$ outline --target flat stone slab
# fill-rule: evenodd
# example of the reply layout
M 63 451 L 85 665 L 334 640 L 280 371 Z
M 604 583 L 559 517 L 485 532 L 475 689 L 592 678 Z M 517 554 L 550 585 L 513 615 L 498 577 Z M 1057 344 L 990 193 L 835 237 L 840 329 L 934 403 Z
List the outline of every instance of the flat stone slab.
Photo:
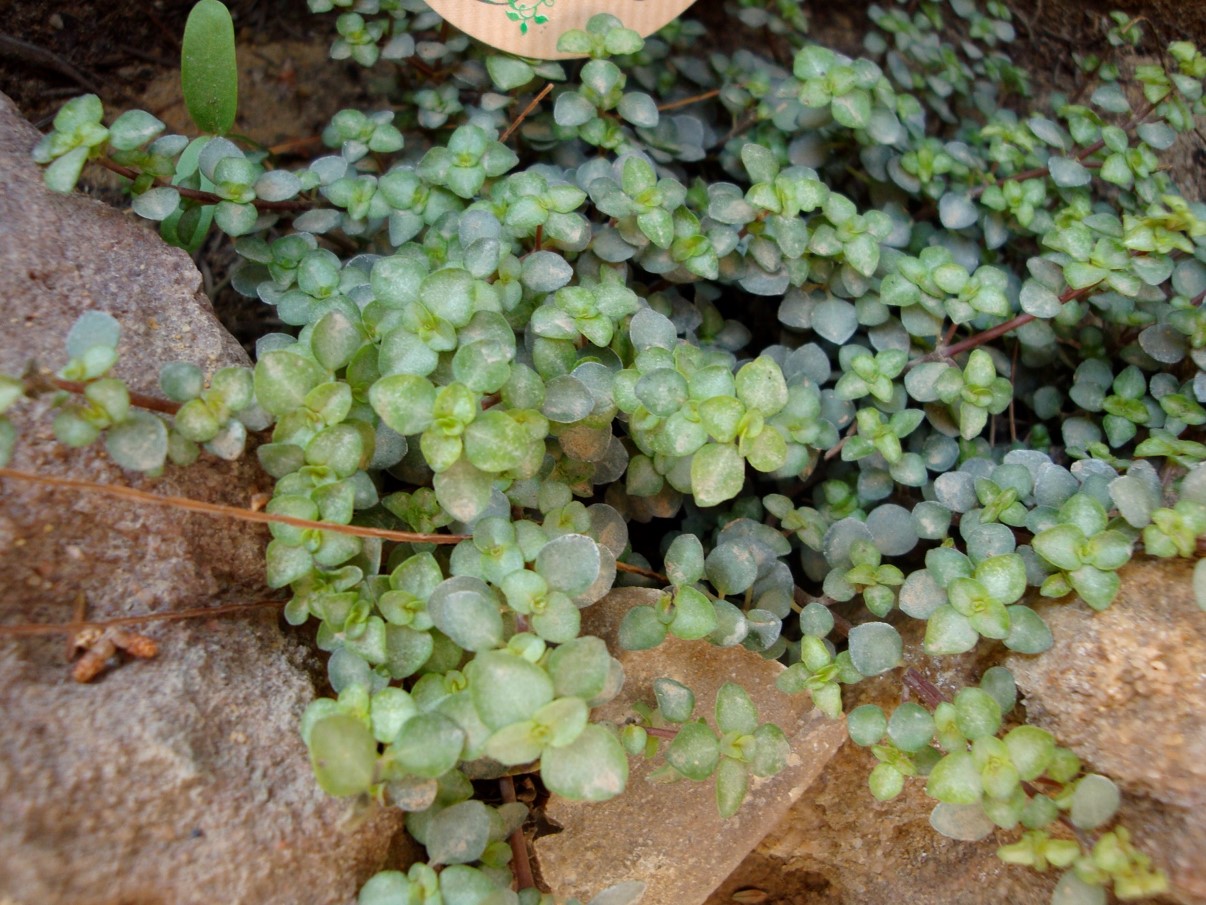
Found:
M 576 896 L 585 901 L 606 887 L 624 881 L 644 881 L 648 886 L 641 905 L 692 905 L 703 902 L 810 786 L 847 737 L 844 721 L 832 721 L 813 709 L 807 695 L 787 696 L 775 689 L 774 680 L 783 667 L 741 647 L 723 648 L 671 638 L 654 650 L 618 654 L 616 635 L 622 615 L 634 605 L 656 601 L 659 591 L 633 588 L 616 590 L 583 613 L 583 633 L 601 636 L 623 665 L 627 679 L 620 696 L 594 712 L 593 718 L 622 723 L 633 717 L 632 703 L 653 700 L 652 681 L 660 677 L 674 678 L 696 692 L 696 714 L 712 719 L 716 691 L 726 682 L 742 684 L 758 707 L 760 720 L 775 723 L 787 734 L 792 750 L 786 769 L 772 779 L 751 778 L 750 792 L 738 813 L 727 821 L 718 815 L 713 781 L 652 784 L 646 778 L 663 760 L 632 759 L 628 788 L 623 795 L 604 803 L 570 802 L 554 796 L 547 805 L 547 818 L 563 827 L 563 832 L 539 838 L 534 847 L 543 879 L 558 897 Z

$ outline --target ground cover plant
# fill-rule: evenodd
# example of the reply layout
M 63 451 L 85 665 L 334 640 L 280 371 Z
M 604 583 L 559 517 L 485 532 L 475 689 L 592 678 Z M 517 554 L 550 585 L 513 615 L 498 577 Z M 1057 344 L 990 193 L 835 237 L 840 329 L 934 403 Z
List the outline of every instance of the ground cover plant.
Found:
M 660 778 L 713 782 L 721 814 L 736 813 L 752 780 L 778 772 L 790 751 L 737 683 L 706 702 L 668 678 L 623 727 L 591 722 L 591 710 L 621 691 L 619 652 L 581 631 L 581 614 L 620 581 L 664 588 L 656 603 L 626 613 L 619 642 L 625 650 L 655 649 L 667 637 L 745 648 L 786 664 L 778 685 L 840 719 L 843 685 L 896 672 L 910 696 L 891 712 L 865 705 L 846 713 L 851 738 L 874 755 L 868 794 L 889 800 L 910 780 L 926 783 L 936 831 L 975 840 L 1000 827 L 1017 832 L 1002 860 L 1060 873 L 1056 902 L 1089 903 L 1160 893 L 1168 881 L 1115 818 L 1121 793 L 1046 731 L 1017 720 L 1014 679 L 999 667 L 950 699 L 902 665 L 902 622 L 925 620 L 924 652 L 957 656 L 985 643 L 1037 655 L 1053 643 L 1033 596 L 1107 609 L 1132 555 L 1195 557 L 1205 525 L 1206 206 L 1182 196 L 1159 159 L 1201 115 L 1206 58 L 1184 40 L 1147 63 L 1134 56 L 1142 24 L 1115 13 L 1100 53 L 1082 56 L 1083 84 L 1038 106 L 1007 48 L 1015 33 L 1005 6 L 958 0 L 870 8 L 875 27 L 857 60 L 812 42 L 796 4 L 740 2 L 733 16 L 777 35 L 776 53 L 700 51 L 703 26 L 682 19 L 646 40 L 605 14 L 561 38 L 561 49 L 586 59 L 547 63 L 498 54 L 451 31 L 419 0 L 310 0 L 314 12 L 335 12 L 331 57 L 389 70 L 392 87 L 378 111 L 341 110 L 323 134 L 326 155 L 288 167 L 230 133 L 237 111 L 230 18 L 218 0 L 200 0 L 185 34 L 181 87 L 201 137 L 166 135 L 155 117 L 133 109 L 109 121 L 95 95 L 69 101 L 34 152 L 52 189 L 71 190 L 89 161 L 129 177 L 133 208 L 173 243 L 195 248 L 212 228 L 231 236 L 244 263 L 234 282 L 292 328 L 260 338 L 254 368 L 164 367 L 158 401 L 135 396 L 114 376 L 121 325 L 103 312 L 85 314 L 67 337 L 67 363 L 52 380 L 59 440 L 77 448 L 100 440 L 121 466 L 153 475 L 208 455 L 237 458 L 249 445 L 275 483 L 265 581 L 292 594 L 284 616 L 294 626 L 314 620 L 333 692 L 309 707 L 300 725 L 319 785 L 357 807 L 398 806 L 429 860 L 370 879 L 361 903 L 543 903 L 523 865 L 522 803 L 487 804 L 471 781 L 535 772 L 551 793 L 592 802 L 624 793 L 630 757 L 657 758 Z M 19 441 L 4 412 L 48 383 L 14 375 L 0 378 L 0 465 Z M 636 884 L 601 892 L 599 905 L 636 900 Z M 1196 568 L 1195 587 L 1206 604 L 1206 570 Z

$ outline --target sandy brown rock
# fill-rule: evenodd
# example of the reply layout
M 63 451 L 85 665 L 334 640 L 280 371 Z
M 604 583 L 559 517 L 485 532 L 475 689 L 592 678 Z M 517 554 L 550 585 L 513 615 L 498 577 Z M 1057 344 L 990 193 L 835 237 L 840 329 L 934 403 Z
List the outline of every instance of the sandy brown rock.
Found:
M 594 717 L 621 723 L 630 717 L 634 701 L 653 701 L 652 680 L 664 676 L 678 680 L 696 692 L 697 714 L 710 716 L 717 690 L 726 682 L 736 682 L 745 687 L 758 706 L 760 718 L 780 725 L 793 747 L 788 766 L 777 777 L 752 781 L 750 795 L 736 816 L 726 821 L 717 815 L 713 782 L 654 785 L 646 781 L 651 765 L 634 761 L 626 793 L 603 804 L 583 804 L 552 798 L 546 815 L 564 828 L 563 832 L 538 839 L 534 847 L 545 882 L 560 896 L 576 896 L 585 901 L 605 887 L 626 880 L 642 880 L 649 885 L 641 905 L 691 905 L 701 903 L 809 787 L 845 737 L 844 723 L 830 721 L 809 706 L 804 696 L 788 697 L 774 689 L 774 678 L 783 668 L 742 648 L 717 649 L 700 642 L 686 642 L 671 638 L 654 650 L 621 654 L 627 680 L 620 697 L 594 712 Z M 647 589 L 619 589 L 584 613 L 584 631 L 603 637 L 614 652 L 619 620 L 630 607 L 655 599 L 659 592 Z
M 1192 562 L 1146 560 L 1125 568 L 1122 591 L 1109 609 L 1099 614 L 1081 605 L 1050 603 L 1038 607 L 1056 637 L 1054 649 L 1039 658 L 1012 657 L 1007 661 L 1024 693 L 1030 722 L 1048 729 L 1097 771 L 1114 778 L 1126 795 L 1122 815 L 1137 844 L 1170 873 L 1172 899 L 1187 903 L 1206 903 L 1206 718 L 1206 614 L 1196 608 L 1191 584 Z
M 1052 878 L 1002 864 L 995 854 L 997 846 L 1014 840 L 1014 834 L 999 832 L 976 844 L 946 839 L 933 830 L 928 821 L 934 802 L 924 795 L 924 782 L 907 782 L 903 794 L 892 802 L 877 802 L 867 788 L 867 777 L 876 762 L 870 752 L 848 741 L 825 767 L 817 781 L 708 901 L 710 905 L 731 905 L 733 892 L 743 889 L 763 889 L 775 905 L 860 905 L 885 902 L 907 902 L 911 905 L 950 905 L 1000 903 L 1039 905 L 1049 900 Z M 920 653 L 925 624 L 908 619 L 898 625 L 904 639 L 905 668 L 914 668 L 947 694 L 978 681 L 983 672 L 999 660 L 999 652 L 933 659 Z M 900 671 L 863 682 L 847 692 L 846 709 L 873 702 L 890 712 L 904 697 Z
M 282 634 L 273 609 L 256 616 L 155 624 L 144 629 L 161 648 L 154 660 L 126 663 L 87 686 L 72 682 L 63 637 L 0 639 L 0 814 L 0 901 L 25 905 L 92 905 L 235 902 L 327 905 L 346 901 L 383 860 L 398 817 L 382 814 L 344 833 L 346 803 L 326 798 L 315 785 L 297 729 L 298 717 L 314 694 L 312 658 L 294 638 Z M 192 262 L 134 219 L 86 198 L 49 194 L 27 154 L 38 136 L 0 94 L 0 371 L 22 373 L 32 359 L 51 369 L 61 366 L 63 338 L 80 312 L 107 310 L 123 324 L 121 375 L 137 391 L 154 392 L 160 363 L 190 359 L 208 372 L 247 358 L 215 320 Z M 238 523 L 3 480 L 0 484 L 0 624 L 69 621 L 81 592 L 91 619 L 162 611 L 262 597 L 264 530 Z M 169 467 L 162 478 L 147 479 L 118 470 L 98 450 L 64 451 L 51 438 L 45 403 L 21 408 L 15 467 L 245 506 L 262 481 L 253 460 L 230 464 L 207 457 L 188 470 Z

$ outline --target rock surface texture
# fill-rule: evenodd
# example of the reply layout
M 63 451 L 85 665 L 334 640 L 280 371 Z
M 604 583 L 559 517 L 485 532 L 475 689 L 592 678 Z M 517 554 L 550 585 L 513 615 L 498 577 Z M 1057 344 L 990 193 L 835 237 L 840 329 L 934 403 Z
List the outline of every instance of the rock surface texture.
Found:
M 1135 841 L 1170 874 L 1171 900 L 1198 905 L 1206 902 L 1206 615 L 1195 607 L 1192 585 L 1192 563 L 1177 561 L 1143 561 L 1126 568 L 1122 590 L 1112 606 L 1101 614 L 1079 605 L 1048 604 L 1038 608 L 1056 636 L 1053 649 L 1039 658 L 1010 657 L 1005 664 L 1012 669 L 1025 698 L 1030 721 L 1052 732 L 1095 770 L 1111 777 L 1124 792 L 1123 818 Z
M 0 639 L 0 709 L 6 721 L 0 749 L 0 902 L 88 905 L 237 902 L 330 904 L 347 901 L 382 861 L 398 821 L 383 814 L 341 835 L 346 804 L 325 797 L 314 783 L 296 727 L 300 712 L 314 695 L 312 663 L 304 647 L 280 632 L 275 613 L 153 624 L 142 630 L 160 645 L 157 659 L 124 664 L 87 686 L 72 682 L 63 636 Z M 23 373 L 31 360 L 52 371 L 62 365 L 65 334 L 81 311 L 108 310 L 123 326 L 119 374 L 137 391 L 154 393 L 160 364 L 177 359 L 193 360 L 207 372 L 247 359 L 215 319 L 191 261 L 131 217 L 80 196 L 64 197 L 47 192 L 28 154 L 38 135 L 0 94 L 0 372 Z M 262 528 L 4 480 L 0 486 L 0 623 L 70 622 L 80 593 L 93 620 L 262 597 Z M 122 473 L 97 450 L 65 451 L 52 440 L 45 402 L 17 410 L 18 446 L 13 468 L 136 486 L 153 492 L 245 506 L 258 487 L 254 462 L 225 463 L 207 457 L 187 471 L 170 467 L 159 480 Z
M 644 881 L 648 886 L 641 905 L 693 905 L 704 902 L 712 891 L 809 788 L 845 738 L 844 723 L 827 720 L 802 697 L 788 697 L 775 690 L 774 679 L 782 667 L 740 647 L 721 649 L 671 638 L 654 650 L 624 653 L 620 658 L 627 679 L 619 697 L 593 712 L 593 717 L 622 723 L 632 715 L 632 703 L 653 700 L 652 680 L 667 676 L 688 685 L 696 694 L 696 716 L 705 716 L 711 725 L 716 692 L 725 682 L 734 681 L 745 687 L 758 707 L 760 720 L 777 723 L 787 735 L 793 749 L 786 768 L 774 778 L 751 781 L 750 793 L 738 814 L 726 822 L 717 813 L 713 782 L 647 783 L 651 765 L 633 759 L 626 794 L 602 804 L 569 802 L 553 796 L 545 815 L 564 831 L 537 839 L 534 850 L 545 882 L 562 897 L 576 896 L 586 901 L 607 886 L 624 881 Z M 655 601 L 660 592 L 648 589 L 619 589 L 584 612 L 583 632 L 600 636 L 616 651 L 616 633 L 624 613 L 634 605 Z
M 1047 905 L 1054 881 L 1048 876 L 1004 865 L 995 855 L 997 846 L 1014 840 L 1009 833 L 997 832 L 977 844 L 943 838 L 928 823 L 934 802 L 925 795 L 923 782 L 906 782 L 904 793 L 891 802 L 876 802 L 867 787 L 867 777 L 876 762 L 869 751 L 847 741 L 818 779 L 708 901 L 709 905 L 731 905 L 733 893 L 746 888 L 768 892 L 767 905 L 860 905 L 884 902 L 907 902 L 913 905 L 952 905 L 1002 903 L 1013 905 Z M 975 684 L 984 671 L 999 661 L 999 654 L 931 658 L 920 654 L 925 624 L 912 619 L 897 624 L 904 640 L 905 668 L 915 669 L 949 695 L 968 684 Z M 876 703 L 890 712 L 902 699 L 901 669 L 856 685 L 847 695 L 846 711 L 864 703 Z
M 1114 778 L 1124 793 L 1121 822 L 1132 830 L 1134 842 L 1170 875 L 1171 890 L 1158 901 L 1198 905 L 1206 901 L 1202 854 L 1206 847 L 1206 691 L 1206 615 L 1194 607 L 1190 563 L 1144 561 L 1124 568 L 1122 592 L 1108 611 L 1096 613 L 1079 601 L 1034 603 L 1055 634 L 1054 648 L 1038 657 L 1011 655 L 999 648 L 944 659 L 919 656 L 925 624 L 911 621 L 900 624 L 908 668 L 916 669 L 948 695 L 977 681 L 990 666 L 1004 665 L 1013 670 L 1029 722 L 1054 732 L 1059 742 L 1074 749 L 1091 769 Z M 1017 833 L 998 831 L 977 844 L 940 837 L 927 823 L 933 805 L 919 782 L 906 783 L 905 792 L 893 802 L 875 802 L 865 780 L 875 762 L 870 753 L 847 741 L 816 782 L 711 898 L 708 905 L 730 905 L 734 892 L 751 888 L 769 893 L 765 901 L 789 905 L 859 905 L 872 902 L 905 901 L 919 905 L 960 905 L 971 902 L 1046 905 L 1055 877 L 1005 865 L 994 855 L 998 846 L 1015 840 Z M 899 670 L 859 685 L 846 708 L 872 702 L 890 710 L 903 698 Z

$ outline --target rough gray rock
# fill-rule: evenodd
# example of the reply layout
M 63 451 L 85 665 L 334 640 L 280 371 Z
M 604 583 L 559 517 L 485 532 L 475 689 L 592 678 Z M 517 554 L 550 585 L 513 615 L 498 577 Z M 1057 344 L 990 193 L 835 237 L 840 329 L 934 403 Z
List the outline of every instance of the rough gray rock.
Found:
M 7 903 L 316 903 L 343 903 L 381 863 L 399 820 L 384 814 L 341 832 L 348 805 L 324 796 L 314 782 L 296 726 L 301 711 L 314 694 L 313 665 L 302 644 L 282 634 L 271 609 L 258 615 L 154 624 L 144 629 L 161 647 L 157 659 L 124 664 L 90 685 L 75 684 L 64 658 L 65 638 L 0 638 L 0 711 L 6 716 L 0 754 L 0 899 Z M 215 319 L 191 261 L 133 218 L 83 197 L 51 195 L 27 155 L 38 135 L 0 94 L 0 372 L 23 373 L 31 359 L 52 370 L 62 365 L 65 334 L 81 311 L 108 310 L 123 326 L 119 374 L 137 391 L 155 392 L 160 363 L 177 359 L 193 360 L 208 372 L 247 359 Z M 260 527 L 3 480 L 0 492 L 0 624 L 70 621 L 81 593 L 94 620 L 262 597 L 262 549 L 267 534 Z M 224 463 L 207 458 L 187 470 L 170 467 L 156 480 L 121 472 L 97 450 L 65 451 L 52 440 L 45 403 L 20 407 L 15 467 L 243 506 L 261 486 L 254 462 Z
M 626 793 L 605 803 L 577 803 L 552 797 L 545 815 L 564 831 L 536 839 L 535 851 L 544 881 L 560 897 L 576 896 L 585 901 L 609 885 L 625 881 L 644 881 L 648 886 L 641 905 L 695 905 L 703 902 L 798 798 L 805 794 L 845 738 L 845 723 L 828 720 L 802 696 L 789 697 L 775 690 L 774 679 L 783 667 L 740 647 L 723 649 L 672 638 L 653 650 L 619 654 L 627 678 L 620 696 L 592 713 L 592 718 L 622 723 L 631 716 L 634 701 L 653 701 L 652 680 L 666 675 L 688 686 L 696 693 L 696 714 L 711 719 L 716 693 L 725 682 L 738 682 L 751 694 L 762 721 L 775 722 L 786 734 L 793 749 L 786 768 L 774 778 L 751 781 L 750 793 L 738 813 L 727 821 L 718 816 L 713 781 L 649 784 L 650 763 L 633 759 Z M 584 612 L 583 632 L 602 637 L 615 652 L 618 624 L 629 607 L 657 599 L 658 590 L 618 589 Z

